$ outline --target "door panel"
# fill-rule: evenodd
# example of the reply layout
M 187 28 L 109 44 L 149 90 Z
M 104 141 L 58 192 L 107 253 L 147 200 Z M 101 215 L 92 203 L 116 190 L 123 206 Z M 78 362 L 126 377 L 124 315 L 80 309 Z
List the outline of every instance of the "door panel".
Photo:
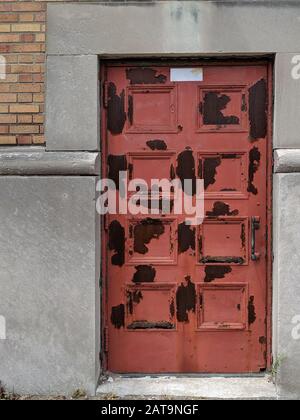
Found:
M 229 65 L 203 66 L 203 81 L 170 82 L 170 66 L 142 67 L 138 65 L 110 65 L 106 67 L 106 107 L 103 132 L 105 139 L 104 175 L 116 180 L 120 170 L 127 171 L 128 179 L 143 178 L 149 185 L 151 179 L 203 179 L 205 191 L 205 218 L 201 226 L 185 226 L 185 215 L 161 214 L 163 203 L 158 196 L 155 215 L 116 214 L 108 216 L 106 237 L 107 263 L 104 303 L 106 309 L 107 351 L 107 369 L 112 372 L 161 373 L 233 373 L 258 372 L 266 368 L 267 282 L 267 202 L 268 117 L 268 65 Z M 148 208 L 150 204 L 146 196 L 140 207 Z

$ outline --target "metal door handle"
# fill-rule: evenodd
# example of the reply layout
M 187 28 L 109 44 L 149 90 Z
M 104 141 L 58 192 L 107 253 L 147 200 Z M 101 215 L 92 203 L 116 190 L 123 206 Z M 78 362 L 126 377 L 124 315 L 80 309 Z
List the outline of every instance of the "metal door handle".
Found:
M 251 259 L 252 261 L 256 261 L 259 260 L 260 256 L 260 253 L 256 252 L 256 230 L 259 230 L 260 228 L 260 218 L 258 217 L 251 217 Z

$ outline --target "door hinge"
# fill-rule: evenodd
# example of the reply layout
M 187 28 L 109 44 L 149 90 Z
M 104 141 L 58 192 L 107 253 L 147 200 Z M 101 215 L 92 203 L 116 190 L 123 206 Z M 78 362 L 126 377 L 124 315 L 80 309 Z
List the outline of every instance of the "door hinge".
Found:
M 108 83 L 106 80 L 103 84 L 103 104 L 104 108 L 107 108 L 108 106 Z
M 108 339 L 108 327 L 106 327 L 108 326 L 104 327 L 103 334 L 103 347 L 104 347 L 103 349 L 106 354 L 108 351 L 109 342 Z

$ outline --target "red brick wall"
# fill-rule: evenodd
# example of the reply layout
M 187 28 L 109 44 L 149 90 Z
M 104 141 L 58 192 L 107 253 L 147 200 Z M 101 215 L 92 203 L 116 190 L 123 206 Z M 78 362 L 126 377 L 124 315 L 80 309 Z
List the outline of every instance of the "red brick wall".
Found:
M 0 145 L 18 145 L 41 144 L 45 143 L 44 132 L 44 83 L 45 61 L 45 32 L 47 3 L 60 1 L 69 2 L 86 2 L 86 0 L 30 0 L 24 1 L 8 0 L 0 1 L 0 55 L 5 57 L 7 76 L 5 80 L 0 79 Z M 96 3 L 113 1 L 115 0 L 94 0 Z M 117 0 L 126 2 L 127 0 Z
M 0 145 L 13 145 L 44 144 L 44 81 L 45 59 L 45 37 L 46 3 L 42 1 L 7 1 L 0 1 L 0 54 L 6 59 L 6 76 L 4 80 L 0 79 Z

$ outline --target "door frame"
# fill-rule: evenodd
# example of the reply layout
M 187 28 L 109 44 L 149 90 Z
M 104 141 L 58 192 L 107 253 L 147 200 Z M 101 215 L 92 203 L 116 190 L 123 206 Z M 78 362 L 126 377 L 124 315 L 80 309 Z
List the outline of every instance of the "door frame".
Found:
M 100 93 L 100 131 L 101 171 L 100 177 L 107 178 L 107 167 L 106 163 L 107 151 L 107 133 L 106 116 L 107 110 L 103 104 L 104 83 L 107 75 L 107 68 L 111 66 L 116 67 L 123 67 L 126 65 L 132 65 L 139 67 L 152 65 L 157 67 L 164 66 L 174 66 L 187 67 L 192 65 L 215 66 L 238 66 L 265 65 L 267 68 L 267 82 L 268 90 L 267 95 L 268 99 L 267 104 L 267 120 L 268 132 L 266 138 L 267 142 L 267 160 L 266 165 L 267 175 L 266 179 L 267 193 L 266 220 L 267 220 L 266 233 L 266 266 L 267 270 L 266 277 L 266 361 L 267 371 L 271 369 L 273 361 L 272 350 L 272 314 L 273 292 L 273 211 L 273 138 L 274 108 L 274 55 L 269 55 L 265 57 L 257 57 L 245 58 L 231 57 L 183 58 L 177 57 L 173 59 L 168 58 L 152 59 L 130 58 L 113 59 L 109 58 L 105 59 L 101 58 L 99 75 Z M 107 220 L 105 216 L 101 216 L 101 282 L 100 286 L 101 300 L 101 346 L 100 361 L 103 374 L 107 372 L 108 329 L 109 317 L 107 301 L 108 283 L 107 273 L 108 255 L 106 244 L 108 232 L 107 227 Z

